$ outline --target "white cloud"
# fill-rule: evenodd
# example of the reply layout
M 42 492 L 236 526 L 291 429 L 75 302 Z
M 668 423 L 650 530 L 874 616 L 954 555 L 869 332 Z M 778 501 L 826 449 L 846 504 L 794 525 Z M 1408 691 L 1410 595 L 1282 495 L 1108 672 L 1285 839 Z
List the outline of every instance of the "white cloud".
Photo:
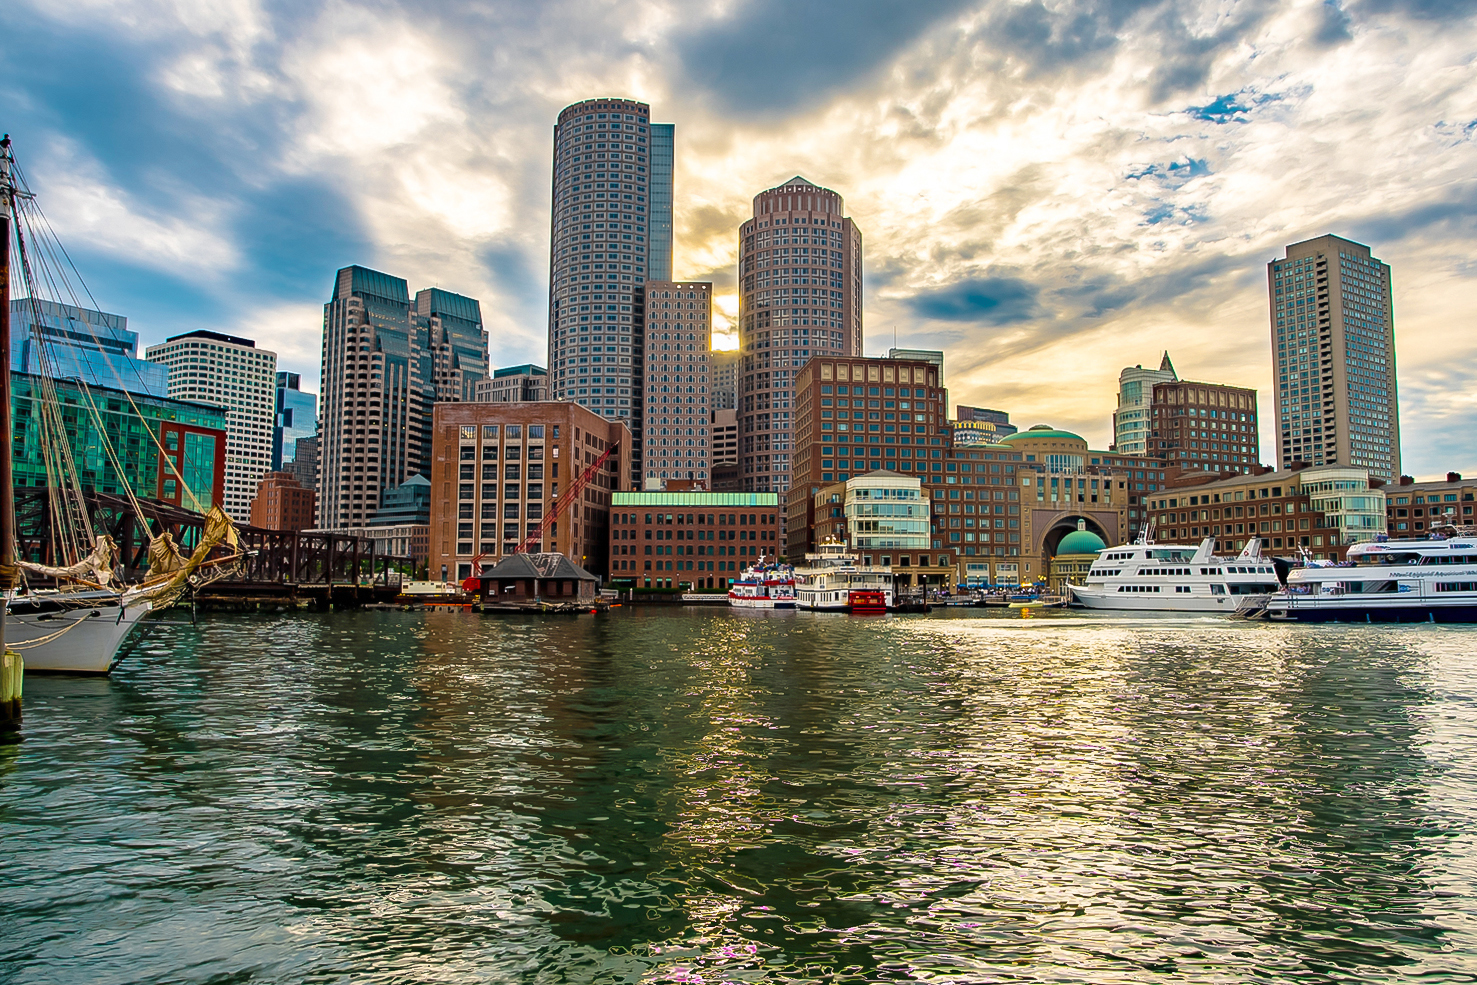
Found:
M 149 268 L 172 277 L 203 282 L 213 281 L 231 272 L 241 260 L 228 228 L 229 212 L 223 203 L 180 190 L 169 215 L 143 203 L 109 176 L 103 166 L 72 141 L 56 140 L 43 150 L 31 171 L 44 210 L 64 244 L 110 256 L 117 262 Z

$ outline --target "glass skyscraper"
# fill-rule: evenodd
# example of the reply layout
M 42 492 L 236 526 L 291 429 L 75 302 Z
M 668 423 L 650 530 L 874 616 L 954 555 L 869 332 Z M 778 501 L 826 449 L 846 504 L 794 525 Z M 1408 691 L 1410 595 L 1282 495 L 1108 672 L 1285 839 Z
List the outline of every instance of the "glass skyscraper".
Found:
M 90 386 L 102 386 L 159 398 L 168 396 L 168 368 L 137 357 L 138 335 L 127 329 L 127 320 L 124 316 L 38 299 L 23 298 L 10 301 L 12 320 L 11 365 L 14 372 L 49 376 L 59 379 L 80 378 Z
M 301 392 L 299 374 L 278 371 L 276 375 L 275 425 L 273 431 L 272 460 L 272 471 L 281 470 L 284 464 L 294 461 L 296 456 L 296 443 L 299 439 L 310 437 L 317 433 L 317 399 L 316 394 Z
M 379 509 L 383 495 L 416 474 L 429 476 L 431 411 L 438 400 L 456 402 L 467 399 L 488 370 L 487 341 L 477 300 L 437 289 L 420 290 L 412 303 L 406 280 L 358 265 L 339 270 L 332 299 L 325 305 L 321 377 L 322 402 L 318 452 L 319 525 L 327 530 L 363 527 Z
M 608 419 L 625 421 L 632 434 L 630 483 L 640 482 L 643 440 L 646 281 L 672 278 L 673 124 L 651 124 L 648 105 L 629 99 L 601 98 L 576 103 L 561 111 L 554 132 L 548 355 L 551 399 L 573 401 Z

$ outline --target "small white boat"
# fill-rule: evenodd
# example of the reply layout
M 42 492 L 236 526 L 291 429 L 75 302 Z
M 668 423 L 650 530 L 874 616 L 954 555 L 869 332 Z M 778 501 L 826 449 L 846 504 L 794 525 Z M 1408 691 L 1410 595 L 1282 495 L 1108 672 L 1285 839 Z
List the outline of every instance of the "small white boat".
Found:
M 874 612 L 886 611 L 894 606 L 894 581 L 891 567 L 860 565 L 858 556 L 849 552 L 845 542 L 831 540 L 820 544 L 818 553 L 806 553 L 806 565 L 795 569 L 797 608 L 815 611 Z

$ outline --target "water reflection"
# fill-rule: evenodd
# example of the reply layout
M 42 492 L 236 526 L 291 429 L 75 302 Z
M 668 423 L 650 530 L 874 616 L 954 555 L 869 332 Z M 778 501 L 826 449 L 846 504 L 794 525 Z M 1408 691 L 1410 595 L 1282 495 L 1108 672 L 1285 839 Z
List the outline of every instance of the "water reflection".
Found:
M 0 772 L 0 835 L 22 846 L 1 890 L 15 982 L 884 980 L 902 978 L 1234 981 L 1451 980 L 1472 971 L 1477 680 L 1472 631 L 1441 627 L 1251 627 L 1208 620 L 1009 619 L 967 615 L 859 620 L 792 614 L 636 611 L 609 618 L 509 619 L 391 613 L 225 618 L 165 631 L 112 681 L 29 680 L 26 737 Z

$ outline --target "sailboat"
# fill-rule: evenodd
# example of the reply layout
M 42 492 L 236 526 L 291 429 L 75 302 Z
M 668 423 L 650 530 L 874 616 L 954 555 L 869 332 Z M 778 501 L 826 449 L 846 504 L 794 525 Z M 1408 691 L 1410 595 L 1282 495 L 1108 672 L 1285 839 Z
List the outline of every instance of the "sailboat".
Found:
M 117 571 L 118 551 L 111 537 L 95 532 L 75 461 L 47 353 L 54 340 L 40 338 L 42 319 L 37 311 L 30 320 L 42 366 L 37 415 L 45 464 L 49 523 L 54 563 L 17 557 L 10 371 L 12 250 L 31 304 L 38 303 L 38 280 L 52 287 L 67 283 L 65 270 L 44 268 L 39 279 L 32 264 L 55 263 L 60 250 L 16 167 L 8 134 L 0 142 L 0 306 L 0 426 L 0 504 L 0 580 L 5 602 L 0 618 L 0 648 L 20 652 L 27 670 L 104 675 L 114 667 L 129 636 L 148 613 L 170 606 L 192 588 L 225 575 L 241 554 L 235 526 L 217 505 L 208 512 L 201 536 L 188 556 L 179 551 L 167 529 L 151 536 L 148 573 L 140 584 L 124 584 Z M 106 458 L 118 475 L 143 529 L 151 529 L 141 505 L 127 485 L 126 473 L 84 381 L 79 379 L 85 412 L 92 414 Z M 55 587 L 31 587 L 32 578 L 49 580 Z M 40 251 L 30 249 L 39 234 L 46 238 Z M 160 462 L 175 468 L 161 447 Z M 157 446 L 159 436 L 146 427 Z M 142 415 L 128 395 L 135 414 Z

